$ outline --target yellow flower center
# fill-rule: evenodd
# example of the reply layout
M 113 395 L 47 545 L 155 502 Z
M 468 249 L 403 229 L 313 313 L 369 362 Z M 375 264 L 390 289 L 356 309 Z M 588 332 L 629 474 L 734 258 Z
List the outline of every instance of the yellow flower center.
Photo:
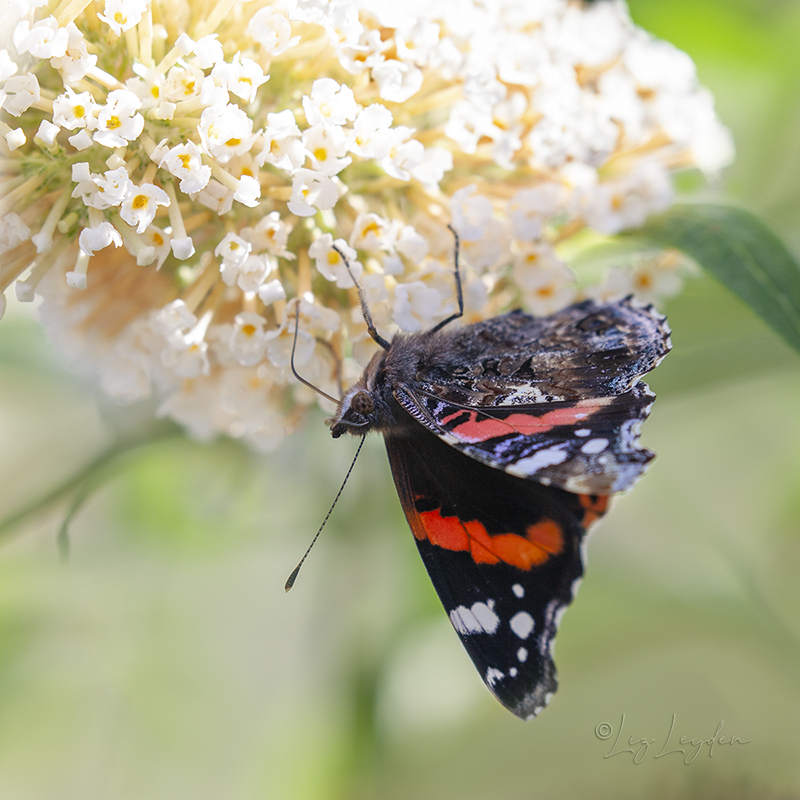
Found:
M 362 229 L 362 237 L 365 237 L 369 234 L 378 234 L 379 228 L 376 222 L 373 220 Z

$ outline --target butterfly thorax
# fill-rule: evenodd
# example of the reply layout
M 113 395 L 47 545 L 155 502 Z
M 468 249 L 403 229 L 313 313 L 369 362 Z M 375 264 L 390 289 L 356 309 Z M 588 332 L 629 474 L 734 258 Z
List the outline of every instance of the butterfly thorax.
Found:
M 357 382 L 344 393 L 331 424 L 331 433 L 334 439 L 346 433 L 362 436 L 372 430 L 381 431 L 384 435 L 400 433 L 410 423 L 409 416 L 396 399 L 395 392 L 398 386 L 414 380 L 422 365 L 426 363 L 430 349 L 442 340 L 449 340 L 449 334 L 444 332 L 427 332 L 408 335 L 400 334 L 394 337 L 387 350 L 376 353 Z

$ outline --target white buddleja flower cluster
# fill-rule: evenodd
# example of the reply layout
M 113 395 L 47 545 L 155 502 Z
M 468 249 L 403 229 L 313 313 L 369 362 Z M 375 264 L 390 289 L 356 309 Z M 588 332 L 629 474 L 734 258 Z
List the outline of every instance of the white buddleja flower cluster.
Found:
M 733 147 L 688 56 L 632 25 L 623 0 L 493 0 L 273 0 L 13 0 L 0 10 L 0 315 L 10 291 L 23 303 L 41 297 L 40 317 L 60 346 L 96 373 L 105 392 L 125 403 L 155 396 L 160 412 L 201 438 L 225 433 L 269 450 L 293 427 L 314 396 L 291 376 L 290 361 L 298 306 L 295 364 L 304 377 L 332 395 L 373 353 L 347 263 L 364 290 L 381 335 L 426 330 L 456 310 L 451 224 L 459 234 L 467 321 L 488 317 L 516 304 L 545 315 L 585 296 L 661 298 L 679 289 L 675 258 L 660 254 L 588 276 L 564 261 L 586 243 L 638 226 L 672 201 L 671 172 L 692 167 L 713 174 L 732 160 Z

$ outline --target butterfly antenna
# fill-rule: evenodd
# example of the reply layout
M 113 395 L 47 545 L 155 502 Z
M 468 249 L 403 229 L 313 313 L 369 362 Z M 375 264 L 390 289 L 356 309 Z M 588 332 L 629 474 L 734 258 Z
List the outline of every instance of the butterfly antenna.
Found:
M 290 361 L 291 370 L 298 381 L 307 386 L 320 395 L 331 401 L 338 406 L 340 401 L 320 389 L 299 375 L 295 367 L 294 360 L 299 327 L 299 308 L 300 304 L 299 299 L 295 307 L 296 309 L 295 321 L 296 323 Z
M 334 243 L 332 247 L 342 259 L 349 274 L 358 292 L 363 317 L 371 337 L 381 348 L 388 350 L 391 344 L 379 334 L 374 324 L 367 304 L 365 292 L 356 279 L 348 259 L 339 247 Z
M 460 240 L 458 234 L 452 224 L 447 224 L 448 228 L 454 236 L 454 272 L 458 307 L 458 311 L 454 313 L 436 325 L 430 332 L 435 332 L 441 329 L 451 322 L 463 316 L 464 308 L 462 285 L 459 266 L 460 244 Z
M 288 592 L 294 584 L 298 575 L 299 571 L 320 535 L 341 495 L 353 469 L 363 446 L 365 439 L 362 435 L 360 443 L 342 484 L 332 504 L 321 525 L 308 548 L 298 564 L 287 579 L 285 586 L 285 591 Z

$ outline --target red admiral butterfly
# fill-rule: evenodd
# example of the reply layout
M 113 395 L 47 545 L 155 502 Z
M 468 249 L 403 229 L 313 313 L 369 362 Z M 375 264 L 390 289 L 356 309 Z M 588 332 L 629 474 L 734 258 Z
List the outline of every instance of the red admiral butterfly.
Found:
M 630 488 L 655 454 L 638 446 L 639 429 L 655 397 L 640 378 L 655 367 L 670 349 L 669 327 L 651 306 L 637 307 L 630 298 L 604 305 L 588 299 L 548 317 L 535 318 L 518 310 L 461 328 L 442 329 L 464 312 L 456 257 L 456 281 L 460 311 L 425 333 L 395 336 L 389 343 L 376 332 L 362 293 L 362 310 L 372 337 L 382 348 L 341 400 L 330 428 L 334 439 L 346 433 L 363 436 L 373 429 L 383 433 L 398 494 L 428 573 L 458 635 L 489 689 L 505 707 L 526 720 L 538 715 L 558 685 L 551 651 L 560 617 L 572 599 L 583 572 L 582 542 L 589 526 L 606 512 L 609 495 Z

